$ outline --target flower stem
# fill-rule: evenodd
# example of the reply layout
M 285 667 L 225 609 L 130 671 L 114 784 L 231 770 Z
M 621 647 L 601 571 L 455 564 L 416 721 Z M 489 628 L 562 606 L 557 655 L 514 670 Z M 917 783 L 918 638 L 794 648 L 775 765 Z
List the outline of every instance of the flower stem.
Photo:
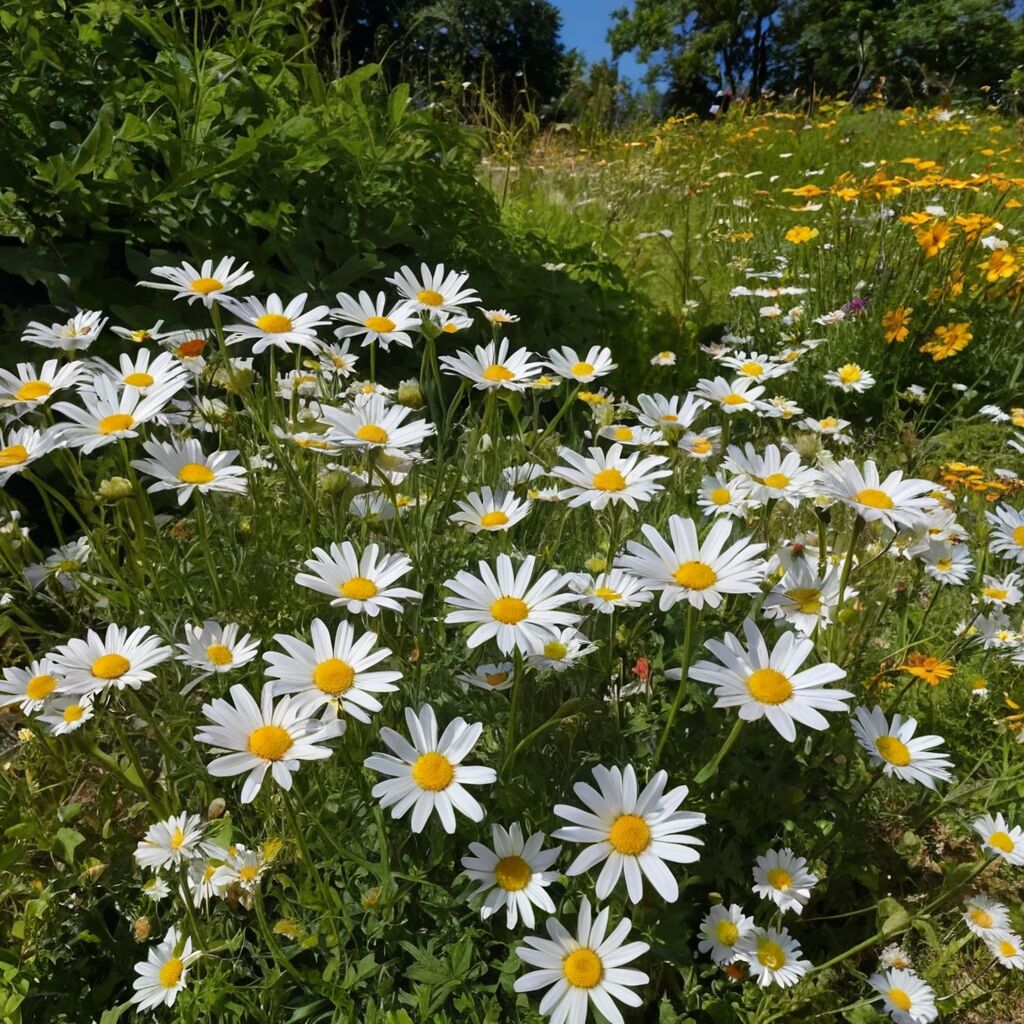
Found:
M 695 776 L 696 784 L 703 784 L 715 776 L 722 761 L 736 742 L 745 723 L 742 718 L 737 718 L 735 724 L 715 755 L 711 759 Z
M 652 767 L 657 767 L 671 731 L 675 718 L 684 698 L 688 682 L 688 676 L 700 614 L 700 610 L 690 604 L 687 610 L 681 668 L 682 673 L 676 695 L 670 707 L 666 723 L 654 755 Z

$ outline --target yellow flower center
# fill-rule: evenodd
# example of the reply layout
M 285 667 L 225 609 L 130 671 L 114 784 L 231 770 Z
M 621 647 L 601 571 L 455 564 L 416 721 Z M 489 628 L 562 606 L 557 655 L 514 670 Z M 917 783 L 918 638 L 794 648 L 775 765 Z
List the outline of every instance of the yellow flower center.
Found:
M 912 1004 L 911 998 L 904 990 L 897 988 L 891 988 L 887 994 L 890 1002 L 901 1011 L 908 1012 Z
M 351 600 L 364 601 L 371 599 L 378 593 L 378 588 L 372 580 L 358 576 L 345 581 L 340 588 L 340 593 Z
M 169 842 L 170 849 L 175 851 L 179 850 L 185 841 L 185 834 L 180 827 L 176 827 L 170 837 Z
M 383 334 L 393 332 L 396 327 L 396 323 L 388 317 L 382 316 L 373 316 L 364 321 L 364 325 L 372 331 Z
M 819 426 L 823 429 L 832 429 L 838 426 L 838 420 L 834 417 L 826 417 L 826 418 L 819 420 Z
M 330 694 L 344 693 L 353 685 L 355 674 L 353 667 L 345 662 L 335 658 L 331 658 L 319 663 L 315 668 L 313 674 L 313 682 L 322 692 Z
M 909 765 L 912 759 L 909 749 L 898 738 L 891 736 L 882 736 L 877 739 L 875 743 L 879 755 L 886 761 L 894 766 L 903 767 Z
M 746 683 L 748 691 L 755 701 L 769 705 L 779 705 L 790 699 L 793 693 L 793 686 L 785 675 L 772 668 L 762 668 L 754 671 L 747 679 Z
M 715 931 L 717 941 L 721 944 L 727 946 L 731 946 L 735 944 L 739 937 L 739 931 L 737 926 L 732 920 L 722 920 L 717 923 Z
M 413 764 L 411 774 L 413 779 L 422 789 L 434 792 L 443 790 L 451 784 L 454 778 L 455 770 L 450 761 L 442 754 L 435 752 L 431 752 L 421 755 Z
M 650 844 L 651 836 L 650 828 L 644 818 L 633 814 L 621 814 L 613 823 L 609 832 L 609 841 L 611 845 L 617 852 L 631 856 L 637 856 L 645 851 Z
M 546 658 L 557 661 L 562 659 L 566 656 L 568 648 L 565 644 L 558 641 L 549 641 L 543 648 L 543 653 Z
M 133 427 L 135 421 L 132 415 L 125 413 L 116 413 L 107 416 L 101 419 L 98 424 L 98 430 L 100 434 L 107 435 L 129 430 Z
M 376 424 L 364 424 L 355 431 L 355 436 L 360 440 L 374 444 L 386 444 L 389 438 L 388 432 Z
M 820 614 L 822 607 L 821 593 L 818 588 L 794 588 L 786 592 L 786 596 L 796 605 L 799 612 L 803 614 Z
M 124 384 L 139 388 L 152 386 L 154 383 L 154 377 L 148 373 L 140 372 L 134 372 L 125 376 L 124 380 Z
M 21 464 L 27 461 L 29 454 L 25 446 L 20 444 L 16 444 L 0 449 L 0 467 L 8 467 Z
M 34 677 L 29 680 L 26 686 L 26 696 L 32 700 L 41 700 L 48 696 L 57 686 L 57 681 L 52 675 L 46 674 L 42 674 Z
M 626 489 L 626 481 L 623 475 L 618 469 L 613 468 L 609 468 L 600 471 L 594 475 L 592 482 L 592 486 L 596 489 L 607 492 L 617 492 Z
M 989 845 L 1005 853 L 1012 853 L 1015 848 L 1015 843 L 1008 833 L 1004 831 L 997 831 L 992 834 L 987 841 Z
M 25 382 L 18 390 L 14 396 L 17 400 L 24 401 L 32 401 L 49 395 L 52 390 L 51 384 L 41 380 L 31 380 Z
M 768 871 L 766 875 L 767 880 L 774 889 L 780 891 L 789 889 L 792 885 L 792 877 L 787 871 L 780 867 L 777 867 Z
M 244 865 L 239 871 L 239 880 L 245 882 L 251 882 L 255 881 L 259 874 L 259 870 L 257 867 L 250 865 Z
M 712 450 L 712 444 L 707 438 L 698 438 L 692 442 L 691 448 L 692 454 L 702 455 L 709 454 Z
M 1018 951 L 1016 946 L 1008 940 L 1001 940 L 998 947 L 1001 955 L 1005 958 L 1011 958 L 1017 955 Z
M 879 489 L 873 488 L 866 488 L 857 492 L 855 497 L 857 502 L 863 505 L 874 508 L 884 510 L 892 509 L 894 505 L 892 498 L 885 492 Z
M 67 724 L 71 724 L 80 720 L 85 715 L 85 710 L 83 706 L 79 704 L 71 704 L 66 707 L 63 713 L 63 721 Z
M 594 595 L 605 601 L 612 602 L 622 600 L 622 594 L 607 587 L 599 587 L 594 590 Z
M 749 400 L 743 395 L 734 392 L 725 396 L 722 400 L 722 404 L 732 406 L 737 406 L 747 404 Z
M 454 322 L 450 321 L 441 328 L 444 333 L 452 334 L 457 333 L 460 327 Z
M 417 299 L 421 304 L 432 307 L 437 307 L 443 305 L 444 301 L 444 296 L 435 290 L 425 289 L 418 292 Z
M 944 558 L 936 561 L 935 568 L 941 572 L 949 572 L 953 567 L 953 559 L 949 558 Z
M 586 948 L 581 948 L 566 956 L 562 964 L 562 968 L 565 979 L 573 988 L 591 989 L 598 985 L 604 974 L 604 969 L 601 960 L 593 950 Z
M 181 468 L 178 473 L 179 480 L 187 484 L 199 485 L 209 483 L 215 479 L 215 473 L 204 464 L 196 463 L 188 463 Z
M 207 658 L 212 664 L 220 666 L 232 664 L 234 659 L 232 652 L 226 645 L 217 643 L 207 646 L 206 653 Z
M 292 323 L 291 319 L 281 314 L 275 313 L 266 313 L 258 318 L 255 322 L 256 326 L 265 333 L 276 334 L 288 332 L 292 329 Z
M 748 361 L 739 368 L 739 373 L 746 376 L 755 377 L 762 375 L 764 371 L 763 365 L 754 361 Z
M 484 680 L 489 686 L 494 687 L 499 686 L 508 680 L 509 676 L 508 672 L 489 673 L 485 675 Z
M 673 577 L 678 584 L 686 589 L 702 591 L 714 585 L 717 580 L 717 575 L 711 567 L 701 561 L 689 561 L 681 564 L 673 574 Z
M 711 490 L 709 494 L 709 498 L 712 503 L 718 506 L 723 506 L 727 504 L 733 499 L 730 490 L 726 487 L 716 487 Z
M 514 377 L 514 373 L 504 366 L 500 364 L 492 364 L 484 370 L 482 375 L 485 380 L 497 382 L 512 380 Z
M 511 855 L 500 859 L 495 867 L 495 878 L 498 886 L 504 890 L 513 892 L 520 891 L 526 887 L 532 878 L 533 872 L 529 864 L 521 856 Z
M 860 367 L 855 364 L 847 364 L 839 369 L 838 373 L 839 379 L 845 383 L 855 383 L 861 379 L 862 373 Z
M 1006 589 L 995 587 L 985 587 L 983 590 L 983 596 L 988 599 L 993 600 L 1005 600 L 1008 595 L 1008 591 Z
M 973 923 L 983 929 L 987 929 L 991 928 L 994 922 L 991 914 L 987 911 L 981 908 L 975 908 L 970 913 L 970 917 Z
M 1024 547 L 1024 524 L 1013 529 L 1012 534 L 1012 538 L 1019 546 Z
M 761 965 L 771 970 L 780 970 L 786 963 L 786 956 L 784 951 L 778 943 L 768 940 L 759 944 L 757 950 L 757 958 Z
M 222 282 L 214 278 L 202 277 L 191 282 L 190 287 L 192 291 L 202 295 L 207 295 L 211 293 L 222 289 L 224 286 Z
M 572 375 L 577 377 L 588 376 L 594 373 L 595 367 L 591 364 L 587 362 L 577 362 L 571 367 L 570 371 Z
M 496 510 L 485 513 L 480 520 L 480 525 L 484 527 L 493 527 L 506 525 L 509 521 L 509 517 L 502 511 Z
M 661 422 L 671 424 L 677 423 L 679 419 L 678 415 L 671 413 L 666 413 L 661 416 Z
M 293 739 L 287 730 L 278 725 L 271 724 L 258 727 L 250 733 L 248 741 L 248 750 L 255 756 L 261 759 L 271 761 L 280 761 L 293 746 Z
M 490 609 L 490 613 L 494 619 L 505 624 L 513 625 L 518 623 L 529 616 L 529 609 L 526 603 L 520 598 L 507 596 L 502 596 L 493 602 Z
M 618 441 L 632 441 L 634 434 L 633 429 L 623 426 L 615 429 L 614 435 L 614 439 Z
M 108 653 L 97 659 L 92 666 L 92 675 L 97 678 L 108 679 L 116 679 L 128 672 L 131 666 L 130 660 L 118 653 Z
M 159 975 L 159 981 L 162 986 L 166 988 L 172 988 L 178 985 L 184 969 L 183 962 L 178 957 L 173 957 L 160 968 Z
M 790 478 L 786 475 L 782 473 L 773 473 L 763 477 L 762 482 L 766 487 L 774 489 L 783 489 L 788 486 L 790 482 Z

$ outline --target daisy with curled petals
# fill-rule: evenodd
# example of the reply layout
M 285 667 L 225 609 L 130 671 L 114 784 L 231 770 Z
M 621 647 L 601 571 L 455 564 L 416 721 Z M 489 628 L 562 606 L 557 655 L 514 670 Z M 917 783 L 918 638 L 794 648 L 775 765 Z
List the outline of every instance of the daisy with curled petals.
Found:
M 340 408 L 325 406 L 322 410 L 323 417 L 329 426 L 326 438 L 332 443 L 345 447 L 388 452 L 400 452 L 407 457 L 422 446 L 426 438 L 434 434 L 435 428 L 431 423 L 420 420 L 405 423 L 414 410 L 405 406 L 388 403 L 383 396 L 375 394 L 359 398 L 349 405 Z
M 314 557 L 303 563 L 312 573 L 298 573 L 294 579 L 297 584 L 332 597 L 331 605 L 343 607 L 350 614 L 365 614 L 373 618 L 385 609 L 401 613 L 403 600 L 419 600 L 423 594 L 411 589 L 393 586 L 395 582 L 412 570 L 411 560 L 402 552 L 382 556 L 378 544 L 369 544 L 359 556 L 350 542 L 346 541 L 339 545 L 333 542 L 328 552 L 321 548 L 314 548 Z
M 605 452 L 597 447 L 590 448 L 590 458 L 563 447 L 559 449 L 559 458 L 568 465 L 555 466 L 549 475 L 564 480 L 571 485 L 562 493 L 570 499 L 570 508 L 587 505 L 596 510 L 604 509 L 610 503 L 622 503 L 634 510 L 638 510 L 638 502 L 648 502 L 665 487 L 655 481 L 672 475 L 672 470 L 660 468 L 667 465 L 668 460 L 661 456 L 643 456 L 637 451 L 624 456 L 622 445 L 615 443 Z
M 32 660 L 26 669 L 13 666 L 3 668 L 3 678 L 0 682 L 0 707 L 18 704 L 22 711 L 28 713 L 39 711 L 51 696 L 57 696 L 61 690 L 63 681 L 55 664 L 47 655 L 38 660 Z
M 968 929 L 979 938 L 986 939 L 997 932 L 1009 930 L 1010 926 L 1010 920 L 1008 908 L 1003 904 L 983 895 L 978 895 L 967 900 L 963 916 Z
M 1001 578 L 988 575 L 983 576 L 983 586 L 980 597 L 986 603 L 1003 607 L 1012 606 L 1020 602 L 1023 595 L 1020 588 L 1021 577 L 1017 572 L 1012 572 Z
M 703 918 L 700 929 L 701 940 L 698 944 L 699 953 L 709 954 L 714 964 L 727 965 L 743 959 L 743 955 L 738 948 L 740 944 L 751 932 L 754 927 L 754 919 L 744 915 L 741 907 L 735 903 L 727 907 L 723 903 L 712 907 L 708 914 Z
M 178 267 L 166 266 L 156 267 L 150 272 L 162 281 L 142 281 L 137 283 L 142 287 L 175 292 L 174 299 L 186 299 L 190 305 L 198 299 L 209 309 L 215 302 L 221 302 L 229 292 L 251 280 L 255 276 L 248 268 L 248 263 L 242 263 L 236 270 L 234 257 L 223 257 L 215 266 L 212 259 L 204 260 L 198 269 L 189 262 L 184 262 Z
M 734 370 L 739 377 L 745 377 L 757 380 L 766 380 L 784 375 L 794 368 L 792 363 L 778 362 L 770 356 L 762 353 L 741 351 L 734 354 L 719 356 L 718 361 L 724 366 Z
M 744 477 L 740 476 L 729 478 L 723 475 L 703 477 L 697 503 L 707 517 L 726 515 L 736 517 L 745 516 L 749 506 L 750 488 Z
M 155 871 L 188 863 L 192 859 L 209 853 L 204 837 L 205 832 L 199 815 L 183 812 L 151 826 L 135 850 L 134 857 L 139 866 Z
M 570 584 L 580 595 L 581 604 L 604 614 L 609 614 L 618 609 L 636 607 L 650 600 L 654 596 L 637 577 L 618 569 L 610 569 L 593 578 L 588 575 L 573 579 Z
M 247 489 L 246 471 L 244 467 L 231 465 L 240 453 L 234 450 L 205 454 L 199 441 L 193 438 L 176 442 L 144 441 L 143 448 L 151 458 L 132 460 L 132 467 L 156 480 L 147 487 L 147 492 L 176 491 L 179 505 L 184 505 L 196 490 L 202 495 L 213 492 L 222 493 L 245 494 Z
M 535 927 L 534 906 L 553 914 L 556 907 L 545 889 L 559 877 L 559 872 L 550 870 L 561 850 L 560 845 L 544 851 L 544 833 L 538 832 L 525 839 L 520 825 L 514 822 L 507 830 L 499 824 L 492 825 L 492 849 L 478 842 L 470 842 L 470 854 L 461 858 L 464 874 L 479 885 L 469 898 L 488 893 L 479 912 L 485 921 L 504 907 L 506 911 L 507 928 L 515 928 L 520 918 L 528 928 Z
M 818 486 L 823 493 L 844 503 L 866 522 L 878 521 L 893 530 L 910 528 L 922 523 L 935 503 L 930 494 L 936 485 L 924 479 L 904 479 L 902 471 L 893 471 L 881 480 L 876 464 L 870 460 L 865 460 L 862 471 L 852 459 L 845 459 L 822 470 Z
M 227 341 L 229 345 L 249 340 L 255 341 L 251 352 L 256 355 L 273 346 L 288 352 L 295 346 L 315 352 L 319 351 L 320 345 L 316 335 L 316 328 L 328 323 L 329 307 L 320 304 L 304 312 L 307 294 L 302 292 L 285 305 L 276 293 L 270 295 L 265 303 L 251 296 L 242 301 L 229 298 L 224 303 L 241 322 L 226 325 Z
M 504 655 L 516 649 L 528 655 L 540 652 L 547 641 L 557 637 L 559 628 L 576 625 L 580 615 L 560 609 L 576 601 L 576 595 L 565 589 L 567 579 L 556 570 L 547 570 L 534 582 L 535 556 L 528 556 L 516 570 L 508 555 L 500 554 L 493 569 L 484 561 L 479 562 L 479 577 L 464 569 L 443 585 L 451 592 L 445 601 L 452 610 L 445 616 L 445 623 L 472 624 L 476 627 L 467 639 L 467 646 L 472 649 L 493 638 Z
M 360 291 L 357 299 L 345 293 L 337 293 L 338 308 L 332 311 L 333 317 L 345 323 L 334 332 L 339 339 L 361 336 L 361 343 L 364 347 L 376 342 L 385 353 L 392 343 L 410 348 L 414 345 L 410 331 L 417 331 L 421 322 L 415 306 L 407 300 L 396 303 L 388 311 L 386 294 L 381 290 L 374 300 L 366 291 Z
M 741 476 L 748 483 L 750 499 L 762 503 L 782 498 L 795 508 L 802 498 L 813 493 L 818 477 L 817 471 L 812 468 L 803 466 L 799 452 L 789 452 L 783 455 L 775 444 L 768 444 L 763 454 L 758 454 L 752 444 L 747 443 L 743 450 L 735 446 L 729 446 L 723 465 L 727 469 Z
M 611 351 L 606 347 L 592 346 L 583 358 L 569 346 L 564 346 L 559 349 L 549 349 L 547 365 L 558 376 L 581 383 L 588 383 L 615 370 L 616 366 L 612 359 Z
M 143 683 L 156 677 L 150 670 L 171 657 L 173 651 L 145 626 L 139 627 L 130 633 L 126 627 L 110 624 L 103 637 L 89 629 L 85 639 L 74 638 L 57 648 L 51 656 L 52 663 L 65 679 L 64 691 L 70 694 L 94 695 L 109 689 L 140 689 Z
M 473 354 L 461 350 L 454 356 L 442 356 L 439 361 L 444 372 L 449 375 L 460 376 L 472 382 L 475 389 L 482 390 L 504 389 L 522 392 L 538 375 L 542 367 L 542 363 L 531 361 L 534 354 L 523 348 L 509 354 L 509 341 L 506 337 L 499 342 L 492 341 L 486 346 L 476 346 Z
M 1024 513 L 1004 504 L 1000 504 L 992 511 L 985 511 L 985 518 L 993 528 L 988 537 L 989 549 L 994 553 L 1015 561 L 1024 564 Z
M 95 360 L 97 368 L 119 388 L 134 388 L 144 395 L 154 388 L 160 388 L 172 383 L 178 383 L 179 389 L 187 383 L 186 370 L 182 363 L 171 352 L 162 352 L 152 359 L 150 350 L 142 348 L 133 356 L 127 353 L 121 353 L 119 357 L 119 365 L 115 367 L 103 360 Z
M 321 373 L 342 379 L 348 378 L 353 373 L 359 357 L 350 352 L 350 344 L 347 338 L 341 345 L 333 344 L 325 344 L 318 353 L 319 367 Z
M 671 546 L 651 524 L 643 524 L 641 531 L 650 546 L 634 541 L 628 542 L 625 554 L 616 559 L 616 566 L 631 572 L 649 588 L 661 592 L 659 607 L 664 612 L 683 599 L 697 609 L 707 606 L 717 608 L 727 594 L 753 594 L 758 592 L 768 564 L 758 556 L 767 546 L 744 537 L 726 548 L 732 525 L 726 520 L 715 521 L 702 543 L 698 539 L 696 525 L 691 519 L 672 514 L 668 521 Z
M 59 367 L 58 359 L 45 360 L 38 371 L 32 363 L 18 363 L 16 375 L 4 369 L 0 369 L 0 406 L 18 406 L 33 408 L 43 405 L 57 391 L 74 386 L 87 371 L 85 363 L 81 361 L 67 363 Z
M 721 432 L 721 427 L 709 427 L 699 432 L 689 431 L 685 433 L 678 443 L 678 448 L 686 453 L 688 457 L 701 461 L 705 461 L 717 454 Z
M 743 624 L 747 647 L 733 633 L 727 633 L 722 641 L 711 639 L 704 644 L 719 662 L 699 661 L 690 668 L 689 678 L 714 686 L 716 694 L 716 707 L 737 707 L 743 721 L 754 721 L 764 717 L 783 738 L 790 742 L 796 740 L 796 722 L 817 730 L 825 730 L 829 723 L 820 711 L 848 712 L 845 702 L 855 696 L 847 690 L 830 688 L 824 684 L 843 679 L 847 673 L 838 666 L 827 662 L 800 671 L 800 667 L 814 650 L 814 642 L 790 632 L 783 633 L 770 653 L 758 626 L 748 617 Z
M 740 412 L 758 412 L 766 408 L 766 403 L 760 399 L 765 390 L 764 386 L 757 385 L 753 379 L 748 377 L 740 377 L 730 382 L 721 377 L 716 377 L 712 380 L 702 379 L 698 381 L 694 393 L 727 415 L 731 415 Z
M 510 662 L 482 664 L 471 672 L 461 672 L 457 677 L 465 693 L 471 686 L 496 692 L 510 689 L 514 681 L 514 664 Z
M 220 697 L 203 705 L 202 711 L 209 722 L 195 734 L 195 740 L 226 752 L 206 765 L 208 772 L 215 777 L 229 777 L 248 773 L 239 796 L 242 803 L 250 803 L 259 792 L 268 769 L 276 783 L 286 790 L 291 789 L 293 772 L 298 771 L 303 760 L 327 759 L 333 751 L 321 743 L 337 735 L 336 731 L 312 717 L 309 703 L 299 698 L 283 697 L 275 706 L 270 684 L 262 688 L 259 705 L 244 686 L 237 684 L 230 688 L 230 701 Z
M 662 431 L 649 427 L 632 426 L 620 423 L 616 423 L 601 427 L 598 431 L 598 436 L 624 445 L 631 445 L 643 447 L 660 447 L 668 444 Z
M 55 736 L 66 735 L 75 731 L 91 719 L 93 715 L 93 705 L 91 697 L 77 696 L 75 697 L 59 697 L 46 702 L 39 717 L 46 726 L 50 734 Z
M 935 1003 L 934 990 L 911 970 L 895 968 L 873 975 L 868 982 L 882 998 L 883 1009 L 896 1024 L 928 1024 L 939 1016 Z
M 160 414 L 170 400 L 184 384 L 184 377 L 172 377 L 148 390 L 144 397 L 136 388 L 128 387 L 118 393 L 110 379 L 104 376 L 97 376 L 93 381 L 92 388 L 79 392 L 85 409 L 66 402 L 55 403 L 53 410 L 68 418 L 73 422 L 61 425 L 63 440 L 72 447 L 80 447 L 84 455 L 125 438 L 136 436 L 140 427 Z
M 657 393 L 652 395 L 640 394 L 637 399 L 640 410 L 639 422 L 651 428 L 675 428 L 686 429 L 690 427 L 701 411 L 708 407 L 708 402 L 689 393 L 685 397 L 673 396 L 667 397 Z
M 778 850 L 770 850 L 765 854 L 757 857 L 753 870 L 754 884 L 753 889 L 754 893 L 775 903 L 782 912 L 792 910 L 799 915 L 808 901 L 814 885 L 819 881 L 818 876 L 808 870 L 806 859 L 796 856 L 789 847 Z
M 973 574 L 975 567 L 969 548 L 966 544 L 957 544 L 941 541 L 929 543 L 926 550 L 920 555 L 925 573 L 937 582 L 953 586 L 963 586 Z
M 215 620 L 206 620 L 200 625 L 185 623 L 186 642 L 174 644 L 180 652 L 175 659 L 201 672 L 196 682 L 213 674 L 224 674 L 250 663 L 258 654 L 259 644 L 247 633 L 239 637 L 241 627 L 233 622 L 223 626 Z
M 418 714 L 411 708 L 405 708 L 405 718 L 411 741 L 387 727 L 381 729 L 380 737 L 393 754 L 375 753 L 364 761 L 365 767 L 389 777 L 373 786 L 372 794 L 396 821 L 412 810 L 411 828 L 416 834 L 422 831 L 432 813 L 436 812 L 446 833 L 453 834 L 456 828 L 455 810 L 474 821 L 481 821 L 484 816 L 483 807 L 465 789 L 465 785 L 490 785 L 496 781 L 495 769 L 481 766 L 467 766 L 462 763 L 479 740 L 483 727 L 481 723 L 469 724 L 460 717 L 453 720 L 439 736 L 437 719 L 432 707 L 424 704 Z
M 862 747 L 866 750 L 873 765 L 881 765 L 885 774 L 909 782 L 917 782 L 934 791 L 936 780 L 949 781 L 951 776 L 948 770 L 952 763 L 945 752 L 934 750 L 944 742 L 942 737 L 934 735 L 914 737 L 917 726 L 916 719 L 895 714 L 889 724 L 882 709 L 877 706 L 870 710 L 861 706 L 855 710 L 854 731 Z
M 1010 864 L 1017 866 L 1024 864 L 1024 828 L 1010 826 L 1000 812 L 994 817 L 988 814 L 979 817 L 972 824 L 972 828 L 982 837 L 984 850 L 989 854 L 994 854 Z
M 22 342 L 35 344 L 45 348 L 60 349 L 70 352 L 87 350 L 101 333 L 107 322 L 101 311 L 91 311 L 79 310 L 74 316 L 64 323 L 55 323 L 48 326 L 43 323 L 34 321 L 29 323 L 21 337 Z
M 599 899 L 606 899 L 624 874 L 629 899 L 636 904 L 642 899 L 644 876 L 666 902 L 674 902 L 679 896 L 678 884 L 665 862 L 694 863 L 700 855 L 693 847 L 703 845 L 703 841 L 686 833 L 707 823 L 704 814 L 677 810 L 689 791 L 683 785 L 665 793 L 668 777 L 666 771 L 658 771 L 640 792 L 633 766 L 608 768 L 599 765 L 592 770 L 599 790 L 586 783 L 576 783 L 573 790 L 588 810 L 563 804 L 555 805 L 554 814 L 573 823 L 554 832 L 552 838 L 588 844 L 565 872 L 570 876 L 584 873 L 600 863 L 604 864 L 596 882 L 595 893 Z
M 591 642 L 576 627 L 570 627 L 555 632 L 536 653 L 529 655 L 529 663 L 537 669 L 558 672 L 563 672 L 588 654 L 597 649 L 597 645 Z
M 490 487 L 484 486 L 480 492 L 468 494 L 464 500 L 457 500 L 455 503 L 459 511 L 449 517 L 449 521 L 460 525 L 471 534 L 482 532 L 502 532 L 508 530 L 527 516 L 532 506 L 530 501 L 520 499 L 510 492 L 493 492 Z
M 52 428 L 41 430 L 27 426 L 0 432 L 0 486 L 5 485 L 10 477 L 19 473 L 52 450 L 60 446 L 65 439 L 64 428 Z
M 365 723 L 383 707 L 373 694 L 397 691 L 394 681 L 401 679 L 401 671 L 370 671 L 374 666 L 391 656 L 391 650 L 385 646 L 374 650 L 378 634 L 368 631 L 356 639 L 353 627 L 347 622 L 340 622 L 333 637 L 323 621 L 315 618 L 311 624 L 312 646 L 286 634 L 276 634 L 274 639 L 287 653 L 267 652 L 262 656 L 267 663 L 267 676 L 274 681 L 270 687 L 273 695 L 294 694 L 307 699 L 314 711 L 328 704 Z
M 465 286 L 469 274 L 453 271 L 446 272 L 444 264 L 439 264 L 432 271 L 425 263 L 421 263 L 419 278 L 409 266 L 402 266 L 395 275 L 386 279 L 387 283 L 394 285 L 402 296 L 410 302 L 414 308 L 430 313 L 461 313 L 466 305 L 479 303 L 480 299 L 475 290 Z
M 816 628 L 829 625 L 838 600 L 840 570 L 838 566 L 828 569 L 824 578 L 819 577 L 816 566 L 805 558 L 793 559 L 782 578 L 767 595 L 762 606 L 762 613 L 765 618 L 784 621 L 803 635 L 810 635 Z M 845 595 L 849 601 L 856 594 L 848 588 Z
M 883 948 L 882 952 L 879 956 L 879 964 L 884 969 L 895 968 L 908 969 L 912 966 L 912 961 L 910 956 L 902 947 L 894 943 Z
M 623 1024 L 623 1016 L 616 1003 L 637 1007 L 644 1001 L 632 988 L 648 984 L 649 978 L 646 973 L 625 966 L 648 951 L 650 945 L 643 941 L 625 942 L 633 923 L 625 918 L 608 934 L 610 909 L 605 907 L 594 920 L 589 900 L 585 896 L 581 902 L 574 936 L 553 916 L 546 921 L 547 937 L 527 936 L 515 952 L 522 962 L 534 968 L 515 981 L 515 991 L 521 993 L 547 989 L 540 1003 L 540 1014 L 550 1017 L 552 1024 L 585 1024 L 590 1004 L 610 1024 Z
M 990 952 L 1002 966 L 1009 969 L 1024 970 L 1024 940 L 1010 930 L 1006 930 L 986 937 L 985 941 Z
M 191 938 L 180 937 L 176 928 L 172 926 L 162 941 L 150 950 L 146 960 L 135 964 L 136 977 L 133 983 L 134 993 L 129 1001 L 137 1006 L 140 1011 L 154 1009 L 160 1006 L 172 1006 L 181 990 L 187 986 L 188 968 L 203 954 L 193 950 Z
M 813 965 L 802 956 L 802 951 L 797 941 L 791 937 L 786 927 L 779 929 L 754 927 L 738 946 L 739 955 L 748 963 L 751 976 L 761 988 L 774 984 L 784 988 L 796 984 Z

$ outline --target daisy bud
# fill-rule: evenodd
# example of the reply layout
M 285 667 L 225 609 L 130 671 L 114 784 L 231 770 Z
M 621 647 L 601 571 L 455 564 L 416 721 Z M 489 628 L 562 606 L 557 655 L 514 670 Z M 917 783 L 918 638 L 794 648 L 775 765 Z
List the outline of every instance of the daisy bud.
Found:
M 607 568 L 607 558 L 596 555 L 586 560 L 584 564 L 587 571 L 593 574 L 604 572 Z
M 151 925 L 147 916 L 141 916 L 135 920 L 133 927 L 134 936 L 137 942 L 145 942 L 149 937 L 151 933 Z
M 794 440 L 794 450 L 798 452 L 802 460 L 813 462 L 821 446 L 818 435 L 811 433 L 803 433 L 797 435 Z
M 34 733 L 29 728 L 23 728 L 18 730 L 17 735 L 18 740 L 23 743 L 28 743 L 34 739 Z
M 375 908 L 379 905 L 381 896 L 381 891 L 377 886 L 367 891 L 362 898 L 361 902 L 364 909 L 370 910 Z
M 344 473 L 335 470 L 326 472 L 320 477 L 318 482 L 320 490 L 326 495 L 333 498 L 342 498 L 351 487 L 351 478 Z
M 182 520 L 170 526 L 170 536 L 176 541 L 185 542 L 191 539 L 193 534 L 191 526 L 186 521 Z
M 238 533 L 243 536 L 249 536 L 252 532 L 252 518 L 247 516 L 241 518 L 238 523 L 236 528 Z
M 213 376 L 213 385 L 232 394 L 240 394 L 251 389 L 254 377 L 251 367 L 242 367 L 234 366 L 232 374 L 224 367 L 218 368 Z
M 131 481 L 126 478 L 117 476 L 109 478 L 100 482 L 95 498 L 99 503 L 112 504 L 132 496 L 134 491 Z
M 217 797 L 210 801 L 207 811 L 207 818 L 211 820 L 221 819 L 224 815 L 226 810 L 226 802 L 222 797 Z
M 408 379 L 400 383 L 398 388 L 396 397 L 399 404 L 412 409 L 421 409 L 424 403 L 423 396 L 417 380 L 413 379 Z

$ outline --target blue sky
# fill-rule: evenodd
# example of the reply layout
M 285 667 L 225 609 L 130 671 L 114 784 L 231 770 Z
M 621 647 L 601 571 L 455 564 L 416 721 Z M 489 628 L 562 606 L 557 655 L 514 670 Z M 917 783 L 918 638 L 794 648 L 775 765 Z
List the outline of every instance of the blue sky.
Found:
M 611 23 L 611 12 L 615 9 L 629 5 L 628 0 L 553 0 L 556 7 L 561 11 L 563 20 L 562 38 L 567 48 L 577 48 L 591 61 L 611 57 L 611 49 L 606 40 L 606 35 Z M 620 73 L 638 83 L 644 70 L 630 54 L 619 59 Z

